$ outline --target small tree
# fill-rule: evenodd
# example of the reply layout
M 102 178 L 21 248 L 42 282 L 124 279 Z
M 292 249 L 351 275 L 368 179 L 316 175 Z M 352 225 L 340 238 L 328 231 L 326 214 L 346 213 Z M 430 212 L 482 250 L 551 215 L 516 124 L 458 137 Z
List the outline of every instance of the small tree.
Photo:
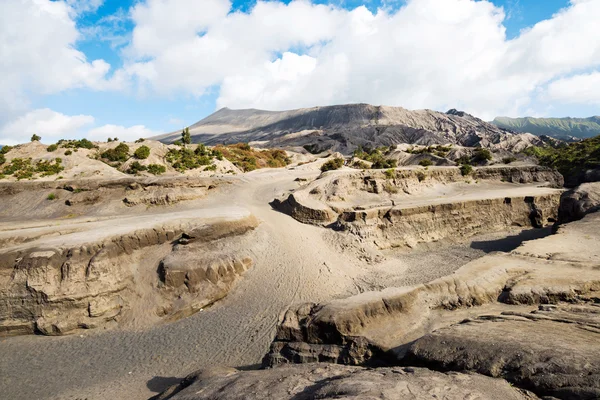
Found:
M 31 138 L 32 143 L 34 141 L 40 141 L 41 139 L 41 137 L 36 134 L 33 134 Z
M 188 126 L 182 132 L 181 137 L 182 135 L 182 139 L 181 140 L 184 145 L 191 144 L 191 137 Z

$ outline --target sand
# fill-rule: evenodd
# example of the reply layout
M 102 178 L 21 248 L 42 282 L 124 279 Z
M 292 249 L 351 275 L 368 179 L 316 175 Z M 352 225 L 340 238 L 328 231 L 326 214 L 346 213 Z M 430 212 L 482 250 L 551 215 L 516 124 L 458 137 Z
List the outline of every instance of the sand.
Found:
M 392 251 L 384 253 L 365 248 L 348 237 L 319 227 L 303 224 L 271 208 L 268 203 L 288 190 L 298 187 L 296 177 L 313 178 L 320 173 L 314 168 L 262 170 L 234 178 L 235 183 L 218 194 L 190 204 L 181 203 L 176 209 L 181 218 L 197 214 L 200 209 L 226 204 L 236 210 L 243 209 L 255 215 L 262 223 L 253 233 L 257 245 L 251 249 L 255 265 L 224 300 L 183 320 L 139 330 L 123 328 L 101 331 L 85 331 L 80 334 L 61 337 L 24 336 L 0 339 L 0 399 L 147 399 L 196 369 L 209 366 L 252 367 L 260 362 L 274 336 L 279 315 L 292 304 L 306 301 L 319 302 L 346 297 L 360 292 L 392 286 L 425 282 L 450 273 L 469 261 L 497 248 L 501 250 L 514 248 L 497 234 L 447 246 L 441 243 L 409 253 Z M 514 236 L 515 244 L 528 236 Z

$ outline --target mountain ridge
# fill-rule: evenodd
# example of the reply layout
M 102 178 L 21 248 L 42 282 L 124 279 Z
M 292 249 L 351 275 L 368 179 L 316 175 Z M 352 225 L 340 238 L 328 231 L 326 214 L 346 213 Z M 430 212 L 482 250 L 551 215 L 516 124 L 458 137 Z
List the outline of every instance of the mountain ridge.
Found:
M 376 106 L 360 103 L 352 104 L 314 107 L 283 111 L 272 111 L 253 109 L 233 110 L 229 108 L 223 108 L 193 124 L 189 127 L 193 142 L 200 142 L 211 145 L 225 143 L 248 142 L 263 147 L 290 147 L 309 146 L 317 150 L 330 150 L 348 153 L 359 146 L 368 147 L 388 146 L 405 143 L 422 145 L 445 144 L 519 151 L 532 145 L 540 145 L 543 141 L 531 134 L 517 134 L 509 130 L 498 127 L 464 112 L 453 109 L 445 113 L 426 109 L 422 110 L 408 110 L 402 107 Z M 180 132 L 175 132 L 158 136 L 153 138 L 168 143 L 172 143 L 180 138 Z
M 538 136 L 545 135 L 563 140 L 572 140 L 589 138 L 600 135 L 600 116 L 596 115 L 591 117 L 583 118 L 566 117 L 560 118 L 547 118 L 525 117 L 516 118 L 506 117 L 496 117 L 491 123 L 497 126 L 506 129 L 510 129 L 522 133 L 530 133 Z

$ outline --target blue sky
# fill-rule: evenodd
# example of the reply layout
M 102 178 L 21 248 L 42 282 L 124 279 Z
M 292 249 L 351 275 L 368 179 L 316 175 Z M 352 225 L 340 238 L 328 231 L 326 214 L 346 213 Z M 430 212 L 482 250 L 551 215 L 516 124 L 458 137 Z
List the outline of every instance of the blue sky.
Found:
M 172 131 L 200 120 L 220 107 L 281 109 L 352 102 L 360 102 L 442 110 L 458 107 L 488 120 L 497 115 L 584 116 L 600 114 L 600 99 L 595 88 L 600 87 L 600 32 L 591 16 L 600 9 L 598 0 L 499 0 L 485 1 L 463 0 L 328 0 L 267 2 L 214 0 L 71 0 L 57 1 L 7 0 L 0 7 L 5 23 L 0 23 L 0 39 L 11 45 L 24 42 L 20 49 L 4 48 L 3 59 L 15 59 L 2 74 L 11 78 L 1 89 L 16 100 L 0 105 L 0 142 L 18 141 L 32 129 L 47 129 L 49 137 L 120 135 L 131 136 Z M 41 20 L 29 22 L 40 29 L 24 30 L 23 38 L 8 25 L 27 26 L 23 18 L 38 13 Z

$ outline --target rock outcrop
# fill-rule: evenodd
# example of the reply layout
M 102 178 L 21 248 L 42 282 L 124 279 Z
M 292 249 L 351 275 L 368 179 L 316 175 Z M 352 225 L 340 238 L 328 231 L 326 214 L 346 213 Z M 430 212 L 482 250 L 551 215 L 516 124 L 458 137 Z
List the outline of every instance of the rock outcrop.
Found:
M 382 248 L 402 246 L 413 246 L 421 242 L 431 242 L 450 237 L 467 237 L 477 233 L 501 230 L 511 226 L 529 226 L 540 227 L 555 219 L 561 191 L 553 188 L 562 186 L 562 177 L 557 172 L 544 167 L 529 166 L 525 167 L 493 167 L 477 168 L 471 177 L 463 177 L 458 168 L 402 169 L 383 171 L 333 171 L 298 189 L 282 200 L 275 200 L 272 205 L 303 223 L 331 226 L 335 229 L 349 232 Z
M 79 328 L 94 328 L 121 319 L 127 309 L 134 307 L 136 301 L 143 301 L 145 292 L 156 293 L 149 298 L 156 299 L 154 314 L 171 314 L 199 304 L 206 304 L 224 296 L 236 278 L 217 269 L 217 276 L 196 273 L 203 265 L 201 260 L 196 259 L 197 266 L 194 277 L 196 286 L 205 281 L 220 287 L 218 291 L 195 293 L 190 302 L 186 302 L 160 288 L 156 262 L 150 256 L 176 254 L 182 236 L 199 238 L 193 245 L 206 252 L 229 238 L 235 239 L 257 226 L 257 220 L 245 210 L 233 208 L 198 210 L 192 216 L 184 212 L 92 221 L 76 221 L 61 227 L 49 226 L 20 231 L 22 238 L 15 238 L 15 233 L 11 231 L 0 233 L 0 243 L 5 244 L 0 253 L 0 334 L 22 334 L 35 332 L 49 335 L 64 334 Z M 243 260 L 246 255 L 228 252 L 230 258 Z M 244 269 L 250 266 L 250 261 L 244 260 Z M 237 277 L 241 272 L 239 268 L 234 271 Z
M 194 142 L 212 144 L 246 142 L 256 141 L 267 147 L 306 146 L 314 152 L 331 150 L 349 153 L 358 146 L 374 148 L 402 143 L 426 145 L 439 144 L 455 144 L 472 147 L 481 147 L 518 152 L 532 145 L 540 145 L 543 141 L 532 134 L 518 134 L 495 126 L 466 113 L 453 110 L 447 113 L 425 110 L 410 111 L 399 107 L 375 106 L 364 104 L 351 104 L 323 107 L 317 107 L 277 112 L 251 109 L 247 110 L 233 110 L 226 108 L 220 110 L 191 126 L 190 131 Z M 180 138 L 180 131 L 155 137 L 164 143 L 171 143 Z
M 369 292 L 324 304 L 311 303 L 294 306 L 283 314 L 269 353 L 265 356 L 264 366 L 272 366 L 285 363 L 327 362 L 359 365 L 383 363 L 395 365 L 417 365 L 445 371 L 470 371 L 505 379 L 520 387 L 541 395 L 564 399 L 579 398 L 594 398 L 600 395 L 600 322 L 597 304 L 600 291 L 600 246 L 600 213 L 592 213 L 579 221 L 560 226 L 556 234 L 524 243 L 511 253 L 496 253 L 468 263 L 452 275 L 419 286 L 387 289 L 381 292 Z
M 228 368 L 218 368 L 200 371 L 189 376 L 180 384 L 157 396 L 155 400 L 249 399 L 296 400 L 323 399 L 362 399 L 417 400 L 435 398 L 450 400 L 485 398 L 491 400 L 532 400 L 538 398 L 533 394 L 511 387 L 507 382 L 478 375 L 454 373 L 442 373 L 420 368 L 389 368 L 369 369 L 358 367 L 335 365 L 314 364 L 306 365 L 287 366 L 269 370 L 251 371 L 240 371 Z
M 585 183 L 562 194 L 558 214 L 558 224 L 579 220 L 589 213 L 599 211 L 600 209 L 600 182 L 595 182 L 591 183 Z

